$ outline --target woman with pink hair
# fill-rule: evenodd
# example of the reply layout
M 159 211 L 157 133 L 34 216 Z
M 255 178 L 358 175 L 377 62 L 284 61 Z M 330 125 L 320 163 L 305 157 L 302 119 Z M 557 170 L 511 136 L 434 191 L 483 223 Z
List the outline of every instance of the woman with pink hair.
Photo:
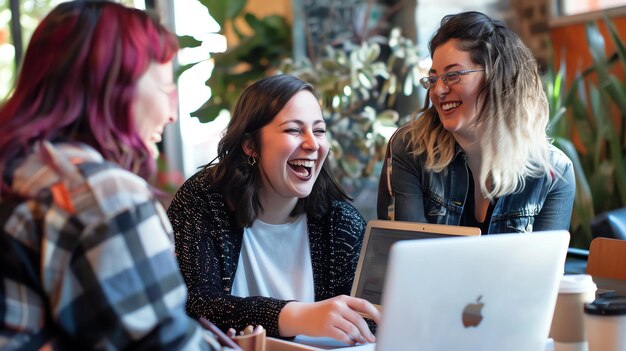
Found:
M 107 1 L 75 1 L 60 4 L 41 23 L 31 39 L 14 92 L 0 108 L 0 283 L 0 349 L 95 349 L 172 350 L 209 348 L 197 324 L 185 314 L 186 290 L 174 256 L 170 224 L 145 179 L 154 169 L 155 143 L 159 142 L 165 126 L 177 119 L 176 92 L 172 71 L 172 59 L 178 49 L 176 37 L 144 12 Z

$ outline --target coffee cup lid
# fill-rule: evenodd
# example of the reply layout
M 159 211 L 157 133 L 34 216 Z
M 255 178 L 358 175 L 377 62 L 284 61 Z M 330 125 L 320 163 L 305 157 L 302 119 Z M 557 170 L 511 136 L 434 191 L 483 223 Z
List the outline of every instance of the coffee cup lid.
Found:
M 598 298 L 591 303 L 586 303 L 584 309 L 585 313 L 593 315 L 607 315 L 611 316 L 618 315 L 626 315 L 626 296 L 620 295 L 609 294 Z
M 596 290 L 596 286 L 592 279 L 591 275 L 583 274 L 574 274 L 572 275 L 564 275 L 561 280 L 559 288 L 559 293 L 583 293 Z

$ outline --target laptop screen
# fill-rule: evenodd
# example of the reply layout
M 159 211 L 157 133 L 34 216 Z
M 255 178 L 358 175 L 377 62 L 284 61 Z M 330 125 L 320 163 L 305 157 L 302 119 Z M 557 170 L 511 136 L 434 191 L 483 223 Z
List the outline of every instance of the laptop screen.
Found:
M 403 240 L 424 239 L 431 238 L 452 237 L 459 236 L 456 235 L 408 230 L 394 229 L 375 227 L 371 227 L 365 249 L 361 251 L 363 256 L 362 259 L 361 269 L 356 286 L 356 290 L 354 296 L 365 299 L 374 304 L 380 304 L 382 292 L 384 284 L 384 278 L 387 266 L 389 253 L 391 247 L 395 242 Z
M 352 289 L 351 296 L 362 298 L 367 300 L 374 304 L 380 304 L 384 283 L 390 248 L 396 241 L 408 240 L 438 238 L 456 236 L 479 236 L 481 233 L 479 228 L 458 226 L 411 222 L 380 220 L 370 220 L 366 230 Z

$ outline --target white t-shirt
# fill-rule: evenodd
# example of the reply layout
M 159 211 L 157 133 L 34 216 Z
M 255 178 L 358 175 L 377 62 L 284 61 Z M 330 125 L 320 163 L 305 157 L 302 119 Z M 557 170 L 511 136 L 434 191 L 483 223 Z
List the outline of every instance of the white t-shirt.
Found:
M 313 277 L 306 215 L 304 214 L 291 223 L 275 225 L 265 223 L 258 219 L 254 221 L 252 226 L 244 229 L 242 247 L 232 289 L 232 295 L 241 297 L 258 296 L 270 297 L 283 300 L 296 300 L 302 302 L 315 302 Z

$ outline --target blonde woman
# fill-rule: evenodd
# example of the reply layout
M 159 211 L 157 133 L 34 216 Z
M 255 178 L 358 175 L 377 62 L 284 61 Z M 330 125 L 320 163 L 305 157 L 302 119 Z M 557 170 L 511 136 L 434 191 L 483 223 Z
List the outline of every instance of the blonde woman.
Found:
M 393 212 L 396 220 L 481 227 L 484 234 L 522 232 L 556 229 L 568 229 L 575 192 L 575 182 L 571 161 L 551 144 L 545 132 L 548 122 L 548 104 L 541 82 L 536 62 L 529 50 L 516 35 L 502 23 L 478 12 L 466 12 L 444 17 L 429 44 L 432 66 L 427 77 L 422 78 L 421 83 L 428 92 L 424 113 L 414 122 L 400 128 L 391 140 L 390 151 L 380 180 L 377 216 L 384 219 Z

